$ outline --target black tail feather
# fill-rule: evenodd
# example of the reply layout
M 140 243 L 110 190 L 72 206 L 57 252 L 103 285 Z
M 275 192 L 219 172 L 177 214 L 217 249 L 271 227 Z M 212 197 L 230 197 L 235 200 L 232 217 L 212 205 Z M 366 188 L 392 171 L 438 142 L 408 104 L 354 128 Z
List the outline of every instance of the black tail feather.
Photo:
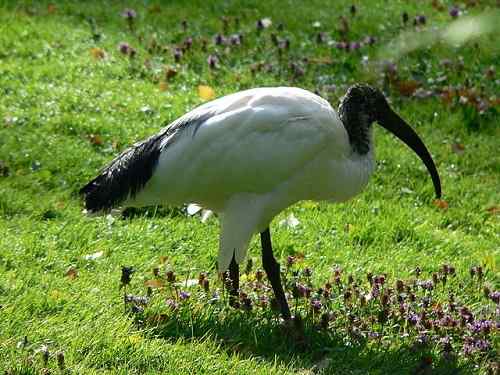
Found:
M 214 115 L 211 111 L 193 111 L 175 121 L 167 127 L 163 128 L 159 133 L 141 142 L 135 144 L 123 152 L 101 171 L 99 175 L 82 188 L 79 193 L 84 196 L 86 210 L 91 212 L 108 211 L 127 199 L 135 197 L 152 176 L 162 150 L 175 140 L 182 130 L 190 128 L 194 137 L 199 127 L 209 118 Z
M 81 189 L 80 192 L 84 197 L 86 209 L 91 212 L 107 211 L 124 201 L 129 197 L 133 198 L 137 193 L 147 182 L 151 177 L 158 161 L 161 150 L 160 145 L 164 134 L 160 134 L 152 137 L 127 149 L 118 156 L 106 167 L 102 170 L 100 174 Z

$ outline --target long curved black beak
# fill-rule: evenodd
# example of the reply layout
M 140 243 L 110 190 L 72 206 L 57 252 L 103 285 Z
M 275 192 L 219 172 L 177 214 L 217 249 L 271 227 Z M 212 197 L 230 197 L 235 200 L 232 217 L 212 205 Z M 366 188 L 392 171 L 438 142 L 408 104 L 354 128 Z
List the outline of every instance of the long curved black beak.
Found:
M 397 137 L 413 150 L 421 159 L 427 168 L 431 176 L 435 190 L 437 198 L 441 198 L 441 184 L 439 175 L 437 169 L 431 156 L 423 142 L 413 129 L 397 114 L 391 109 L 387 107 L 383 113 L 379 115 L 378 123 Z

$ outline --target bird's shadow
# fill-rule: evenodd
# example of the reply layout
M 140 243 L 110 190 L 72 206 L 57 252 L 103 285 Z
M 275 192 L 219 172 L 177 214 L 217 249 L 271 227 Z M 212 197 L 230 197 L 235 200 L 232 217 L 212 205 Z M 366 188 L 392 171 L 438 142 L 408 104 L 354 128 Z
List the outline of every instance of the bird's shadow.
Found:
M 309 370 L 314 372 L 331 373 L 381 373 L 402 374 L 419 373 L 457 374 L 465 370 L 455 362 L 440 360 L 429 363 L 430 351 L 418 349 L 412 346 L 387 345 L 381 342 L 370 342 L 366 339 L 352 340 L 332 329 L 324 330 L 315 325 L 306 324 L 300 333 L 295 326 L 286 326 L 272 314 L 263 319 L 240 310 L 217 314 L 209 313 L 196 316 L 191 312 L 153 322 L 151 317 L 145 319 L 142 324 L 153 338 L 161 338 L 176 344 L 182 338 L 186 343 L 195 342 L 210 342 L 217 348 L 230 355 L 237 355 L 241 358 L 263 360 L 273 364 L 277 362 L 297 370 Z

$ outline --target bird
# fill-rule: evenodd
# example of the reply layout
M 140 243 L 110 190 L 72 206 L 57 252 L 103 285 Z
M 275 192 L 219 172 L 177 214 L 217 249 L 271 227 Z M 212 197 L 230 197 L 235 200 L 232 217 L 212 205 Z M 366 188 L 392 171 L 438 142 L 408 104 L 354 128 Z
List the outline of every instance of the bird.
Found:
M 219 249 L 217 259 L 218 272 L 229 275 L 231 296 L 237 298 L 239 286 L 239 266 L 246 256 L 250 240 L 254 234 L 260 234 L 262 250 L 262 263 L 285 321 L 293 319 L 281 282 L 280 267 L 273 254 L 270 227 L 271 219 L 288 207 L 302 200 L 344 202 L 357 195 L 365 188 L 375 168 L 373 124 L 378 124 L 397 137 L 419 156 L 430 174 L 437 198 L 441 197 L 441 182 L 436 166 L 426 146 L 417 134 L 390 106 L 385 96 L 379 89 L 365 83 L 357 83 L 348 88 L 336 111 L 327 100 L 307 90 L 296 87 L 267 87 L 248 89 L 212 100 L 193 109 L 148 138 L 132 145 L 117 156 L 79 191 L 83 196 L 86 211 L 90 213 L 107 212 L 116 207 L 139 207 L 159 205 L 175 206 L 190 203 L 195 203 L 216 213 L 220 223 Z

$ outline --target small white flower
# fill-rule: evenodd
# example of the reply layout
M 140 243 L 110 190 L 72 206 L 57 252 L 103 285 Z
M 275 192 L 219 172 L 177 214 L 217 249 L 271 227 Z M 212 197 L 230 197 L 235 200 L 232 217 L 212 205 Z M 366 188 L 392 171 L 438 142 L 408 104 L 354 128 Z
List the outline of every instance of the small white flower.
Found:
M 295 217 L 293 213 L 287 217 L 287 218 L 280 221 L 279 224 L 280 227 L 286 227 L 290 229 L 296 228 L 300 223 L 300 221 Z
M 99 258 L 104 254 L 103 251 L 100 251 L 95 253 L 86 255 L 84 257 L 85 260 L 95 260 Z

